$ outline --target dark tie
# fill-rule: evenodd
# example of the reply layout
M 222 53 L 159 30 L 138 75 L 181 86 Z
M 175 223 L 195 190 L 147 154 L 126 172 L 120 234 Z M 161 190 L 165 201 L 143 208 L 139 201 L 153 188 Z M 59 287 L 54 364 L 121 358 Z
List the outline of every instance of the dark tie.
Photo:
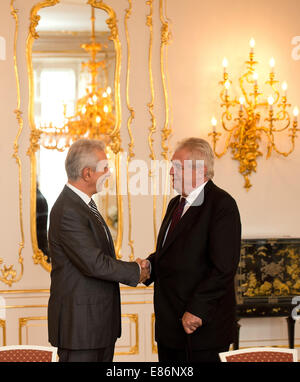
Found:
M 107 225 L 97 208 L 96 204 L 92 198 L 89 203 L 88 202 L 90 208 L 95 215 L 96 217 L 103 227 L 106 233 L 107 238 L 112 248 L 112 249 L 114 253 L 114 246 L 112 237 L 109 229 Z
M 168 231 L 168 235 L 172 232 L 179 221 L 182 215 L 186 201 L 187 200 L 183 197 L 181 197 L 180 201 L 173 214 L 171 223 Z

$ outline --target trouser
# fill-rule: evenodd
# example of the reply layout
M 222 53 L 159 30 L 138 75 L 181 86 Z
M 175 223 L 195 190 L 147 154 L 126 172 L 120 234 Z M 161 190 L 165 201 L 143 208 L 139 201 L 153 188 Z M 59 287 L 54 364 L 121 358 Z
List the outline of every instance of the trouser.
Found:
M 191 362 L 220 362 L 219 353 L 224 352 L 229 350 L 230 345 L 220 348 L 203 350 L 193 351 L 189 355 L 187 349 L 172 349 L 165 346 L 158 342 L 158 354 L 159 362 L 181 361 L 182 362 L 188 361 Z
M 114 353 L 115 344 L 108 347 L 97 349 L 78 350 L 64 349 L 58 348 L 59 362 L 112 362 Z

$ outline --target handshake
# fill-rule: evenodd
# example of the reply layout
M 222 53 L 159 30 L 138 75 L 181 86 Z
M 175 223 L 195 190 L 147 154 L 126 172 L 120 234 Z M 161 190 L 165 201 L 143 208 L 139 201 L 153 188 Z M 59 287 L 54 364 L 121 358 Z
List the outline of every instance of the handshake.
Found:
M 150 278 L 150 261 L 145 259 L 143 260 L 139 258 L 138 257 L 135 261 L 140 265 L 141 272 L 140 274 L 140 278 L 139 282 L 142 283 L 146 281 L 146 280 Z

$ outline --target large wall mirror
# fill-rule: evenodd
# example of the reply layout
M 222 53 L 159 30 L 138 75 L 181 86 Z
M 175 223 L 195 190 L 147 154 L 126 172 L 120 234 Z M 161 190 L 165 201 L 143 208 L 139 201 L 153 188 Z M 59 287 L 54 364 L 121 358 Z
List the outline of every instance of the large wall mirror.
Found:
M 64 165 L 65 158 L 72 142 L 85 137 L 105 140 L 112 175 L 107 181 L 104 193 L 93 196 L 99 209 L 109 225 L 115 242 L 117 256 L 119 256 L 122 239 L 122 200 L 118 191 L 121 142 L 120 141 L 120 103 L 119 86 L 120 64 L 120 47 L 115 14 L 113 10 L 102 2 L 94 0 L 48 0 L 36 4 L 31 11 L 31 22 L 27 45 L 27 61 L 28 65 L 30 98 L 29 113 L 31 133 L 29 152 L 31 162 L 31 231 L 34 262 L 42 265 L 44 269 L 51 271 L 51 258 L 48 247 L 47 232 L 49 224 L 49 213 L 54 203 L 67 181 Z

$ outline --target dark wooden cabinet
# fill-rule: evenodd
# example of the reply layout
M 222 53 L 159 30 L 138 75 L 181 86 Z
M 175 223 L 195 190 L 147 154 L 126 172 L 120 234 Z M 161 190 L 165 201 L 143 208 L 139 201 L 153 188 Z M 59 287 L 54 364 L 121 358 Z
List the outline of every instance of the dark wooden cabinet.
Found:
M 288 329 L 289 347 L 294 348 L 294 326 L 295 322 L 291 315 L 295 307 L 292 301 L 293 297 L 300 296 L 300 238 L 253 238 L 242 240 L 241 253 L 241 257 L 236 278 L 237 317 L 236 336 L 234 343 L 234 349 L 239 349 L 239 338 L 240 326 L 239 321 L 241 318 L 262 317 L 286 317 Z

